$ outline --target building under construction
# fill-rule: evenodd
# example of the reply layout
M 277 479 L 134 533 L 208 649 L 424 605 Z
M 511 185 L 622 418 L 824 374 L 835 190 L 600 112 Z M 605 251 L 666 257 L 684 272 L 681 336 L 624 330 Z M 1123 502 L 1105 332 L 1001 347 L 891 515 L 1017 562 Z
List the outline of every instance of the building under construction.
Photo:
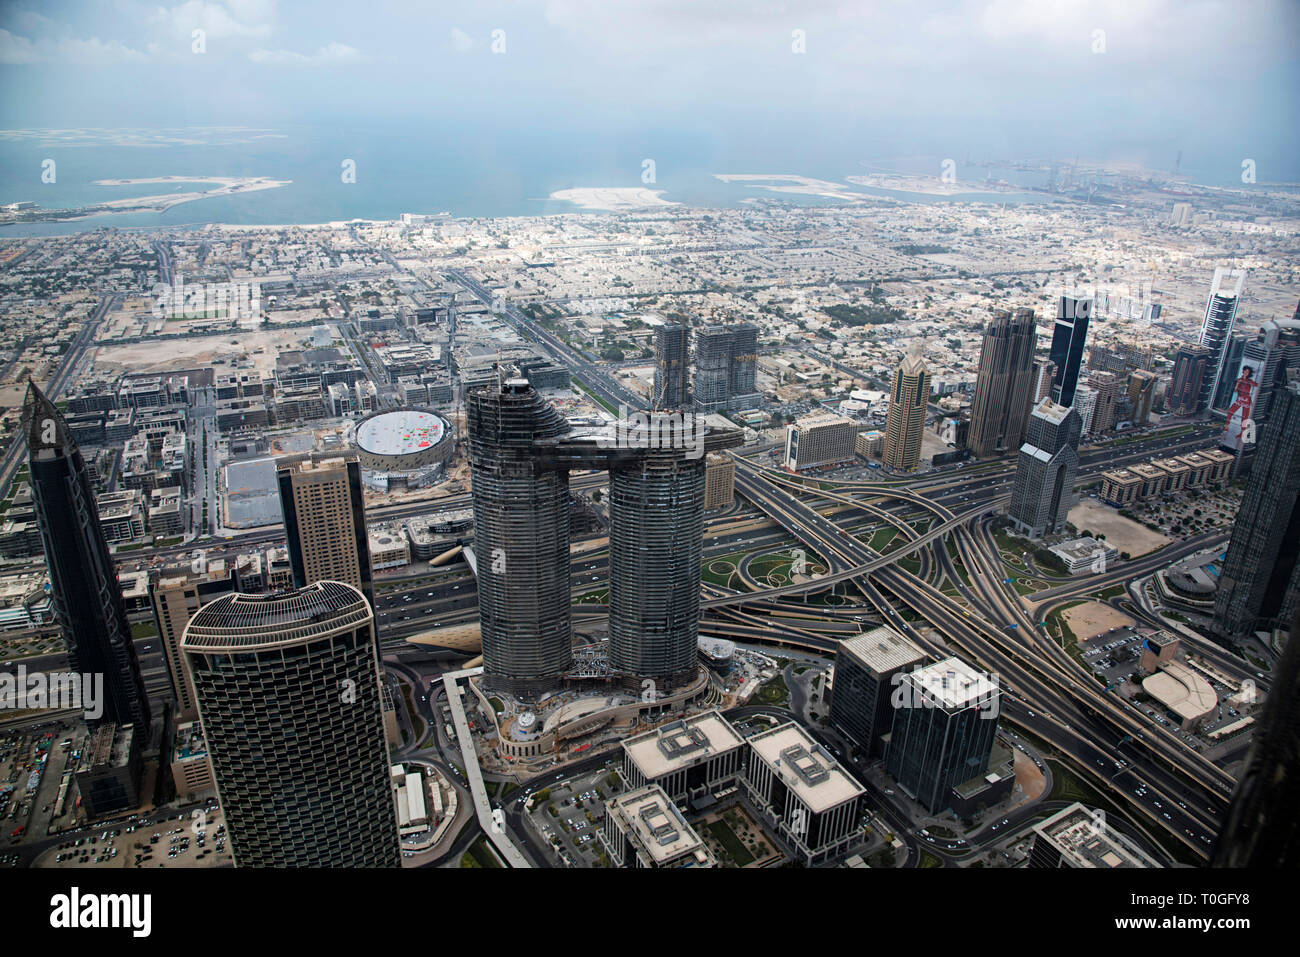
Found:
M 740 430 L 707 433 L 701 420 L 687 413 L 637 413 L 609 428 L 576 430 L 523 379 L 511 377 L 469 392 L 468 428 L 475 521 L 475 544 L 485 684 L 527 699 L 555 690 L 572 667 L 572 644 L 568 472 L 572 469 L 608 469 L 610 478 L 610 670 L 637 690 L 649 678 L 661 692 L 691 679 L 696 671 L 706 452 L 740 445 Z

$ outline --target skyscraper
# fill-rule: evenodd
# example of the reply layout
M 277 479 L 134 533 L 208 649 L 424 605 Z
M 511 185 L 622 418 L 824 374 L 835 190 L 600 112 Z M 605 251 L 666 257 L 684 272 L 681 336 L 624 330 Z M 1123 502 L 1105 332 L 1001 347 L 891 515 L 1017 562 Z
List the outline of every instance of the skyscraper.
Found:
M 696 676 L 698 663 L 698 631 L 706 464 L 704 455 L 688 456 L 679 448 L 648 448 L 640 455 L 611 463 L 609 494 L 610 511 L 609 554 L 610 581 L 609 654 L 611 667 L 632 677 L 638 686 L 646 679 L 654 680 L 657 693 L 688 682 Z M 672 427 L 652 422 L 650 429 L 662 436 Z
M 1226 375 L 1236 378 L 1230 372 L 1224 373 L 1225 354 L 1235 323 L 1239 300 L 1244 287 L 1245 271 L 1240 269 L 1231 270 L 1220 267 L 1215 270 L 1198 341 L 1209 350 L 1208 363 L 1199 398 L 1198 412 L 1209 407 L 1219 391 L 1221 379 Z
M 1078 382 L 1090 319 L 1093 309 L 1093 300 L 1063 295 L 1059 298 L 1049 357 L 1056 368 L 1052 386 L 1052 400 L 1058 404 L 1069 408 L 1073 403 L 1074 392 Z
M 1096 435 L 1113 430 L 1117 420 L 1120 392 L 1120 379 L 1112 372 L 1093 372 L 1088 377 L 1088 385 L 1096 392 L 1097 398 L 1092 420 L 1091 434 Z
M 917 351 L 906 354 L 895 373 L 887 422 L 883 462 L 889 467 L 901 470 L 910 470 L 918 467 L 930 391 L 930 376 L 924 361 Z
M 1140 428 L 1146 426 L 1149 422 L 1154 401 L 1155 387 L 1159 379 L 1154 373 L 1139 369 L 1130 373 L 1127 383 L 1127 395 L 1130 408 L 1133 427 Z
M 76 673 L 103 674 L 105 702 L 102 717 L 90 723 L 133 724 L 140 739 L 148 739 L 150 709 L 123 602 L 118 576 L 99 521 L 95 498 L 83 456 L 55 405 L 30 381 L 22 413 L 22 429 L 27 441 L 30 484 L 49 576 L 53 607 L 67 646 L 69 665 Z
M 342 582 L 320 581 L 294 592 L 265 595 L 228 594 L 200 608 L 187 625 L 181 646 L 190 667 L 218 793 L 237 866 L 288 867 L 396 867 L 401 863 L 393 794 L 389 782 L 389 756 L 381 712 L 379 659 L 372 610 L 359 590 Z
M 651 409 L 672 410 L 686 409 L 690 402 L 688 385 L 689 357 L 688 327 L 683 323 L 671 323 L 658 326 L 654 331 L 654 376 Z
M 1234 386 L 1241 373 L 1242 363 L 1249 337 L 1235 331 L 1229 337 L 1223 349 L 1219 369 L 1219 380 L 1211 399 L 1211 409 L 1225 411 L 1234 400 L 1235 396 Z
M 1033 377 L 1030 406 L 1031 410 L 1043 399 L 1050 397 L 1052 384 L 1055 374 L 1055 364 L 1049 359 L 1036 359 L 1033 365 L 1032 378 Z
M 1300 644 L 1293 637 L 1300 634 L 1300 616 L 1292 621 L 1290 640 L 1270 676 L 1271 686 L 1256 727 L 1244 769 L 1239 778 L 1209 864 L 1214 867 L 1293 868 L 1300 857 L 1300 817 L 1295 813 L 1300 800 Z
M 697 328 L 694 341 L 694 360 L 695 364 L 693 396 L 696 409 L 703 411 L 717 411 L 751 405 L 759 399 L 756 383 L 757 328 L 750 322 L 727 324 L 712 324 Z
M 1198 411 L 1203 382 L 1207 374 L 1211 353 L 1207 347 L 1197 344 L 1181 345 L 1176 352 L 1171 380 L 1166 399 L 1166 409 L 1173 415 L 1194 415 Z
M 342 581 L 360 590 L 369 602 L 373 600 L 372 577 L 359 462 L 354 458 L 332 458 L 321 461 L 280 465 L 277 471 L 283 515 L 295 585 L 300 588 L 321 580 Z
M 839 642 L 835 655 L 833 696 L 830 707 L 830 718 L 835 727 L 853 740 L 867 758 L 884 756 L 884 738 L 891 730 L 894 708 L 891 698 L 899 675 L 906 669 L 919 665 L 927 657 L 918 647 L 888 626 L 882 626 Z
M 1274 394 L 1274 407 L 1268 422 L 1258 427 L 1258 440 L 1254 462 L 1245 488 L 1215 596 L 1215 628 L 1224 638 L 1238 638 L 1256 630 L 1287 626 L 1300 606 L 1300 506 L 1300 382 L 1295 382 Z
M 1020 451 L 1009 515 L 1018 530 L 1032 538 L 1063 532 L 1067 514 L 1073 500 L 1073 484 L 1078 465 L 1079 417 L 1075 410 L 1044 399 L 1031 415 L 1026 442 Z
M 903 791 L 936 815 L 950 806 L 952 788 L 987 772 L 996 734 L 1001 693 L 990 678 L 955 657 L 901 674 L 896 690 L 894 712 L 885 766 Z
M 1093 425 L 1098 399 L 1098 393 L 1088 385 L 1077 385 L 1075 393 L 1073 407 L 1079 417 L 1081 437 L 1093 434 Z
M 480 622 L 486 684 L 517 693 L 552 690 L 570 664 L 572 642 L 568 470 L 556 463 L 544 469 L 539 462 L 538 442 L 568 434 L 571 425 L 523 379 L 510 377 L 502 383 L 470 390 L 467 406 L 467 431 L 471 465 Z
M 1033 310 L 1022 308 L 1013 313 L 997 312 L 985 329 L 970 420 L 969 447 L 974 456 L 984 458 L 1014 451 L 1022 444 L 1032 401 L 1034 382 L 1034 354 L 1037 338 Z

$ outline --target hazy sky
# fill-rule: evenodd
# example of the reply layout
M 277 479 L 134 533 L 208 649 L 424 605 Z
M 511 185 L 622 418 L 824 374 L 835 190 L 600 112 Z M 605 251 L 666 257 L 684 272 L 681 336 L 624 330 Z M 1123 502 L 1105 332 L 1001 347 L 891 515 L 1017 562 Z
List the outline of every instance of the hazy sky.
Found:
M 1177 0 L 953 0 L 931 3 L 854 0 L 475 0 L 471 4 L 385 0 L 195 0 L 172 6 L 126 0 L 17 2 L 0 12 L 0 127 L 167 127 L 215 125 L 351 124 L 392 118 L 435 127 L 460 122 L 562 131 L 662 129 L 752 143 L 825 143 L 835 138 L 872 139 L 910 153 L 1085 156 L 1152 161 L 1167 167 L 1181 148 L 1190 167 L 1256 158 L 1261 180 L 1299 179 L 1300 3 Z M 205 51 L 193 52 L 195 29 L 204 30 Z

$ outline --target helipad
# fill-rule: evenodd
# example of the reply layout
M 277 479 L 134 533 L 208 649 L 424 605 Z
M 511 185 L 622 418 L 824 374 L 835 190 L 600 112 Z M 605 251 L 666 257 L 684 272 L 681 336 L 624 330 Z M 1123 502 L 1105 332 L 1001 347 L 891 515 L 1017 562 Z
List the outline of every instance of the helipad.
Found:
M 356 437 L 357 446 L 363 451 L 379 456 L 404 456 L 434 448 L 443 439 L 447 431 L 445 420 L 434 413 L 416 410 L 397 410 L 368 418 L 358 426 Z

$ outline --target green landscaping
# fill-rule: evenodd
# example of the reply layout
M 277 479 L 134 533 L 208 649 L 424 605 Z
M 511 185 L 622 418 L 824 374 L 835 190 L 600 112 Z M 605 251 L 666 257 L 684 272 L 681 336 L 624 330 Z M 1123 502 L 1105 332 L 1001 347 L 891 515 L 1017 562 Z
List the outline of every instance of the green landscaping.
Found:
M 743 867 L 753 862 L 755 858 L 728 824 L 722 820 L 718 820 L 703 826 L 708 833 L 723 846 L 725 851 L 738 867 Z

